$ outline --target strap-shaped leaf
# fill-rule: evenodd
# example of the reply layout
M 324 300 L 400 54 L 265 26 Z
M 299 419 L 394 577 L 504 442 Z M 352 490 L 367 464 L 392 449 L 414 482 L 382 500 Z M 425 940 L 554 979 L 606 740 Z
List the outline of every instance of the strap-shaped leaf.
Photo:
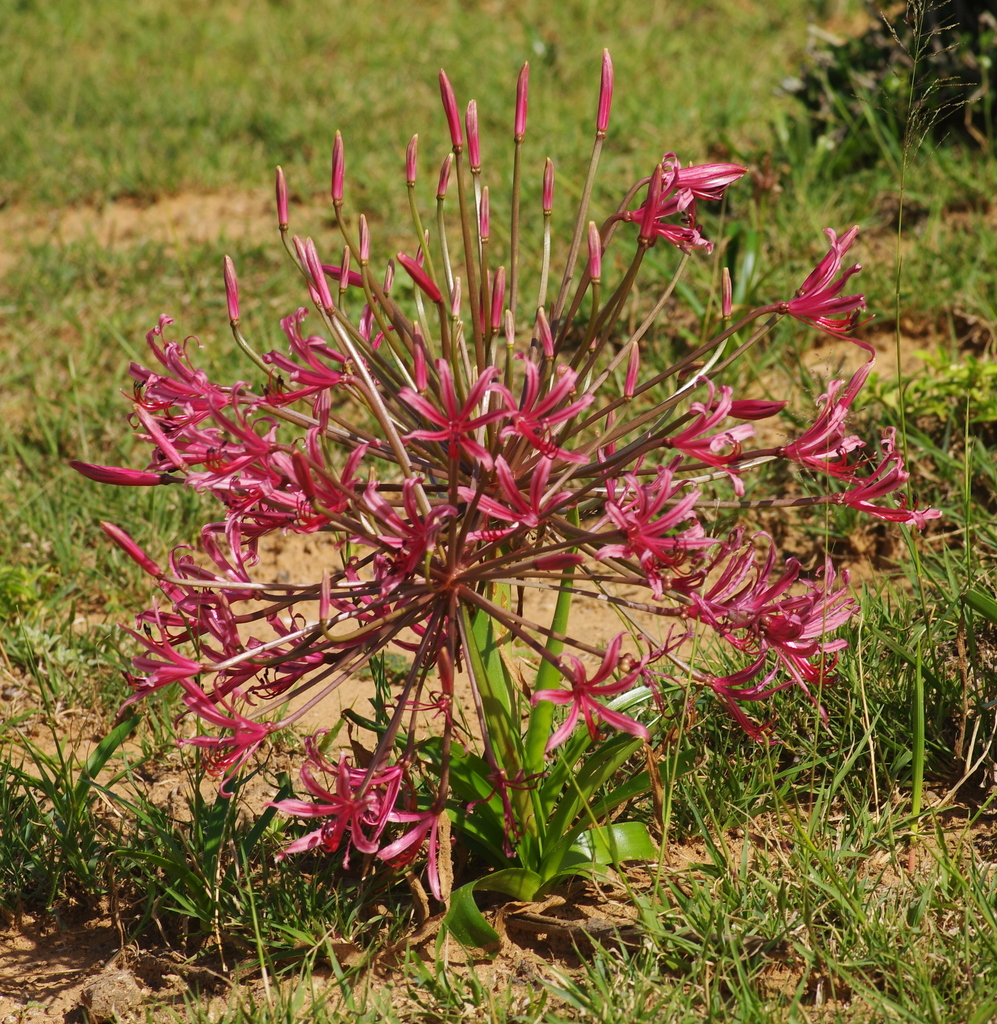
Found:
M 140 716 L 136 715 L 123 721 L 112 729 L 108 734 L 97 746 L 87 760 L 75 788 L 76 799 L 83 799 L 90 787 L 92 781 L 100 772 L 113 754 L 135 728 L 140 720 Z
M 586 828 L 582 824 L 575 827 L 546 855 L 542 868 L 545 888 L 549 888 L 551 882 L 566 875 L 577 874 L 586 874 L 595 867 L 621 863 L 627 860 L 657 860 L 658 854 L 645 825 L 639 822 L 627 822 Z
M 542 884 L 542 878 L 534 872 L 521 868 L 510 868 L 495 872 L 451 892 L 450 907 L 442 925 L 459 942 L 465 946 L 486 949 L 496 946 L 500 940 L 498 934 L 486 920 L 475 902 L 473 893 L 477 890 L 486 890 L 502 892 L 518 900 L 532 900 Z
M 980 614 L 993 623 L 997 623 L 997 601 L 992 597 L 979 591 L 971 590 L 965 594 L 965 601 L 972 609 Z

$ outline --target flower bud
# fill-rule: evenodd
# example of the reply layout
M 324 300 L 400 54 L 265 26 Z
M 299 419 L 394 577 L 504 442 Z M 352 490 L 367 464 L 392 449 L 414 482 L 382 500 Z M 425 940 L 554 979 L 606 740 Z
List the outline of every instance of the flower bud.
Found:
M 345 166 L 344 159 L 344 148 L 341 133 L 336 130 L 332 158 L 331 187 L 331 196 L 335 205 L 340 205 L 343 200 Z
M 409 186 L 414 186 L 417 178 L 417 164 L 418 134 L 414 134 L 408 144 L 406 152 L 406 181 Z
M 319 619 L 321 623 L 325 624 L 330 617 L 331 609 L 331 586 L 330 577 L 327 569 L 323 569 L 320 591 L 319 612 Z
M 552 214 L 554 180 L 554 165 L 552 160 L 548 157 L 546 160 L 543 175 L 542 202 L 543 214 L 548 215 Z
M 608 128 L 613 90 L 613 65 L 608 48 L 604 49 L 603 56 L 601 82 L 597 118 L 597 132 L 598 136 L 604 136 Z
M 418 393 L 423 394 L 428 389 L 428 377 L 426 353 L 424 343 L 419 327 L 417 323 L 414 327 L 416 333 L 413 356 L 413 379 Z
M 491 324 L 493 331 L 498 332 L 502 327 L 506 282 L 506 274 L 504 266 L 500 266 L 496 272 L 493 285 L 491 308 Z
M 361 266 L 365 265 L 369 261 L 370 255 L 370 233 L 368 223 L 365 215 L 361 214 L 359 218 L 359 255 Z
M 599 282 L 601 278 L 602 241 L 597 227 L 594 221 L 590 221 L 588 228 L 588 243 L 589 259 L 588 272 L 592 282 Z
M 288 207 L 288 197 L 286 180 L 282 169 L 279 165 L 276 169 L 276 178 L 275 187 L 278 218 L 278 225 L 281 230 L 285 230 L 289 224 Z
M 434 303 L 442 302 L 442 296 L 439 289 L 424 270 L 419 266 L 417 262 L 402 252 L 396 254 L 399 262 L 407 272 L 414 282 Z
M 732 312 L 732 283 L 729 269 L 725 266 L 722 270 L 722 286 L 721 309 L 723 319 L 727 320 L 731 318 Z
M 334 305 L 329 288 L 324 269 L 318 256 L 314 241 L 309 236 L 304 243 L 304 250 L 306 265 L 322 307 L 326 309 L 332 309 Z
M 344 247 L 342 261 L 339 274 L 339 286 L 341 291 L 345 291 L 350 283 L 350 272 L 351 252 L 348 246 Z
M 231 258 L 226 255 L 223 261 L 225 285 L 229 319 L 234 325 L 240 320 L 239 305 L 238 284 L 234 264 Z
M 662 171 L 660 165 L 656 165 L 649 180 L 647 195 L 643 208 L 639 238 L 639 242 L 645 245 L 651 244 L 655 238 L 654 224 L 657 214 L 657 209 L 662 187 Z
M 468 104 L 465 119 L 465 124 L 467 135 L 468 155 L 469 165 L 472 171 L 479 171 L 481 166 L 477 108 L 476 101 L 472 99 Z
M 168 474 L 91 464 L 74 460 L 69 463 L 70 467 L 85 477 L 97 482 L 122 486 L 155 486 L 166 483 L 177 482 L 181 479 Z
M 451 170 L 454 161 L 454 157 L 453 153 L 449 153 L 444 160 L 440 171 L 437 195 L 437 200 L 444 200 L 448 187 Z
M 101 521 L 100 525 L 106 534 L 147 573 L 157 578 L 163 575 L 162 571 L 155 561 L 121 528 L 109 522 Z
M 451 316 L 455 318 L 459 318 L 461 314 L 462 290 L 462 284 L 460 276 L 454 278 L 453 290 L 451 296 Z
M 463 148 L 463 139 L 460 119 L 452 86 L 444 70 L 440 69 L 439 78 L 442 101 L 451 139 L 452 145 L 455 151 Z
M 481 203 L 479 213 L 479 231 L 480 237 L 483 242 L 488 242 L 490 231 L 490 211 L 489 190 L 486 185 L 482 192 Z
M 528 99 L 529 63 L 525 62 L 520 72 L 517 84 L 517 89 L 514 136 L 516 141 L 522 141 L 526 128 Z

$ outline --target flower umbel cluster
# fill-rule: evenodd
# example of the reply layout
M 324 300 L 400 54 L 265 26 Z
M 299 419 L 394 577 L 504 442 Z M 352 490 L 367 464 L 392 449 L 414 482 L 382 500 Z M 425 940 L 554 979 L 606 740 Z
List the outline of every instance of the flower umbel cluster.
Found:
M 286 852 L 320 848 L 408 864 L 429 843 L 429 881 L 437 893 L 440 818 L 454 801 L 450 780 L 453 757 L 475 744 L 506 815 L 508 854 L 535 827 L 522 796 L 578 728 L 595 739 L 620 733 L 647 740 L 648 724 L 608 705 L 615 696 L 666 671 L 696 692 L 710 693 L 756 738 L 767 732 L 746 709 L 782 688 L 797 687 L 817 703 L 844 642 L 831 636 L 857 609 L 844 577 L 830 567 L 808 579 L 796 561 L 780 564 L 768 538 L 713 530 L 714 509 L 744 507 L 749 469 L 783 459 L 822 474 L 827 491 L 815 497 L 775 499 L 785 505 L 845 504 L 881 519 L 918 526 L 936 515 L 891 499 L 908 477 L 891 435 L 883 437 L 881 458 L 864 458 L 844 419 L 872 364 L 827 388 L 812 426 L 783 448 L 752 449 L 753 421 L 776 414 L 785 403 L 740 400 L 717 378 L 784 315 L 838 335 L 853 326 L 864 296 L 840 294 L 858 266 L 840 269 L 857 229 L 830 237 L 831 248 L 794 297 L 732 317 L 725 287 L 722 331 L 660 372 L 646 374 L 645 336 L 674 290 L 673 280 L 641 326 L 628 333 L 622 316 L 648 249 L 675 246 L 679 274 L 692 254 L 712 249 L 697 219 L 697 203 L 717 201 L 746 171 L 733 163 L 685 166 L 669 152 L 620 199 L 618 210 L 600 226 L 588 219 L 589 196 L 610 117 L 613 75 L 605 55 L 592 158 L 560 285 L 549 287 L 554 168 L 548 160 L 542 180 L 543 259 L 528 299 L 520 261 L 521 149 L 527 121 L 528 67 L 520 74 L 514 130 L 515 161 L 507 262 L 499 266 L 490 239 L 491 207 L 473 100 L 462 120 L 446 74 L 439 79 L 452 150 L 435 178 L 436 214 L 426 231 L 419 206 L 417 136 L 408 147 L 405 166 L 417 245 L 375 268 L 367 218 L 346 216 L 345 145 L 336 133 L 330 196 L 344 247 L 333 256 L 290 232 L 286 182 L 277 169 L 278 229 L 310 300 L 281 320 L 287 349 L 259 355 L 242 333 L 236 268 L 226 256 L 225 283 L 233 335 L 266 384 L 217 384 L 195 367 L 164 316 L 148 336 L 152 367 L 135 366 L 134 426 L 153 452 L 144 470 L 75 464 L 91 480 L 134 486 L 185 484 L 217 497 L 224 514 L 202 529 L 202 554 L 180 546 L 161 567 L 118 526 L 103 524 L 110 537 L 157 580 L 166 602 L 142 613 L 132 634 L 143 650 L 134 662 L 134 701 L 166 686 L 179 687 L 186 710 L 215 731 L 191 739 L 226 782 L 275 731 L 290 727 L 386 650 L 402 650 L 411 661 L 366 765 L 309 740 L 301 778 L 308 797 L 280 801 L 281 810 L 318 823 Z M 627 615 L 658 616 L 682 630 L 706 630 L 728 645 L 743 668 L 723 679 L 680 661 L 675 644 L 657 644 L 634 626 L 638 655 L 623 653 L 623 634 L 603 647 L 523 616 L 526 590 L 595 596 Z M 512 639 L 545 667 L 531 704 L 549 712 L 538 764 L 517 758 L 507 725 L 492 710 L 495 684 L 480 653 L 483 622 L 493 635 Z M 260 538 L 280 532 L 330 535 L 339 555 L 304 581 L 284 583 L 254 575 Z M 431 783 L 418 786 L 420 718 L 436 733 Z M 474 698 L 469 707 L 456 707 L 455 676 L 466 671 Z

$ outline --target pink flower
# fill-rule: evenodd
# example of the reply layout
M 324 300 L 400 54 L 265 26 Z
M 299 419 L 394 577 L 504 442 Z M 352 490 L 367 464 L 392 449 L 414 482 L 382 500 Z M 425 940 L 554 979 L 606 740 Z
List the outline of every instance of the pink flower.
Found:
M 329 852 L 337 852 L 348 832 L 349 838 L 344 854 L 344 866 L 348 866 L 350 845 L 362 854 L 375 854 L 379 851 L 381 834 L 392 817 L 402 780 L 402 768 L 397 765 L 387 767 L 378 772 L 365 771 L 351 766 L 348 755 L 343 752 L 337 765 L 332 765 L 318 750 L 317 741 L 323 732 L 305 740 L 307 759 L 300 771 L 301 780 L 315 800 L 284 799 L 269 804 L 287 814 L 298 817 L 327 819 L 318 829 L 291 843 L 278 854 L 278 861 L 290 854 L 321 847 Z M 325 787 L 315 777 L 316 771 L 332 777 L 333 787 Z
M 845 435 L 844 424 L 852 404 L 865 382 L 875 361 L 871 358 L 857 370 L 840 396 L 843 380 L 831 381 L 827 392 L 816 401 L 822 408 L 816 420 L 796 441 L 779 449 L 779 454 L 809 468 L 820 470 L 850 481 L 855 480 L 855 465 L 849 464 L 847 457 L 850 452 L 864 446 L 864 442 L 855 435 Z
M 400 837 L 380 850 L 376 856 L 395 867 L 402 867 L 412 862 L 428 837 L 429 842 L 427 856 L 427 875 L 431 891 L 437 900 L 443 899 L 438 873 L 439 843 L 438 835 L 440 812 L 432 808 L 425 811 L 417 812 L 393 811 L 389 820 L 396 822 L 414 823 L 414 826 Z
M 778 311 L 832 334 L 842 334 L 857 326 L 859 311 L 866 308 L 864 294 L 844 295 L 840 294 L 849 278 L 861 270 L 861 264 L 855 264 L 845 270 L 838 279 L 833 280 L 841 270 L 842 259 L 857 235 L 859 228 L 855 225 L 839 239 L 832 228 L 824 229 L 831 244 L 828 252 L 808 277 L 790 302 L 780 304 Z M 835 314 L 852 314 L 843 317 Z
M 585 666 L 575 655 L 563 655 L 558 659 L 560 671 L 571 684 L 570 690 L 540 690 L 532 696 L 533 706 L 543 699 L 555 704 L 571 706 L 567 718 L 551 736 L 544 751 L 548 753 L 567 740 L 573 732 L 579 717 L 583 717 L 592 740 L 598 739 L 597 719 L 612 727 L 646 741 L 650 738 L 646 727 L 628 716 L 605 707 L 595 698 L 614 696 L 632 687 L 644 667 L 643 662 L 613 683 L 604 683 L 615 671 L 620 661 L 620 650 L 625 633 L 620 633 L 612 640 L 607 649 L 601 666 L 590 679 Z
M 406 440 L 415 439 L 446 443 L 454 456 L 457 450 L 462 450 L 473 460 L 478 460 L 489 470 L 492 466 L 492 456 L 473 436 L 479 427 L 509 417 L 509 410 L 504 406 L 498 409 L 482 412 L 486 405 L 484 398 L 492 391 L 504 392 L 504 388 L 492 383 L 499 372 L 493 367 L 487 367 L 470 390 L 462 407 L 459 403 L 450 366 L 445 360 L 439 359 L 436 363 L 440 384 L 440 397 L 444 408 L 440 409 L 407 386 L 398 390 L 399 397 L 426 419 L 438 426 L 440 430 L 418 429 L 406 435 Z
M 826 562 L 823 580 L 800 580 L 801 564 L 790 558 L 782 575 L 772 580 L 775 563 L 775 547 L 770 544 L 766 558 L 759 564 L 754 546 L 744 548 L 731 558 L 712 586 L 702 594 L 692 594 L 688 616 L 706 623 L 739 650 L 759 655 L 772 650 L 796 682 L 810 696 L 809 684 L 829 681 L 833 662 L 827 663 L 826 656 L 847 646 L 844 639 L 828 640 L 821 639 L 848 621 L 858 610 L 858 604 L 848 591 L 846 575 L 842 574 L 841 586 L 835 589 L 836 574 L 830 561 Z M 794 585 L 805 587 L 803 593 L 789 594 Z
M 543 500 L 552 469 L 553 459 L 542 458 L 530 474 L 528 493 L 524 495 L 504 457 L 499 456 L 494 467 L 501 494 L 494 497 L 482 494 L 478 499 L 478 509 L 489 516 L 512 524 L 507 528 L 473 531 L 468 534 L 468 540 L 472 542 L 480 540 L 495 541 L 523 529 L 536 529 L 545 516 L 561 502 L 571 497 L 571 491 L 558 492 Z M 474 488 L 460 487 L 459 494 L 464 501 L 473 501 L 477 493 Z
M 900 507 L 886 508 L 871 503 L 875 499 L 893 493 L 905 485 L 909 477 L 900 454 L 896 449 L 896 429 L 891 427 L 885 431 L 881 444 L 884 455 L 883 460 L 873 473 L 852 490 L 834 496 L 835 502 L 884 520 L 901 523 L 923 529 L 927 521 L 941 517 L 941 511 L 933 509 L 923 510 L 907 508 L 905 495 L 901 497 Z
M 767 658 L 763 653 L 754 663 L 741 670 L 722 677 L 706 676 L 706 683 L 733 718 L 751 738 L 760 741 L 768 739 L 772 726 L 771 722 L 759 725 L 750 718 L 740 706 L 741 701 L 755 702 L 763 700 L 775 693 L 792 685 L 793 680 L 789 680 L 777 685 L 770 685 L 777 668 L 768 673 L 761 682 L 748 685 L 762 670 Z
M 626 486 L 621 496 L 617 494 L 613 480 L 606 483 L 609 494 L 605 507 L 607 517 L 624 535 L 625 541 L 602 546 L 596 553 L 597 559 L 620 558 L 635 558 L 644 572 L 655 599 L 662 600 L 665 583 L 664 571 L 675 573 L 688 558 L 690 553 L 720 543 L 715 539 L 707 537 L 697 519 L 695 508 L 701 497 L 699 490 L 685 491 L 683 482 L 673 479 L 680 460 L 675 460 L 668 468 L 659 468 L 657 476 L 648 483 L 640 483 L 637 477 L 629 474 L 624 477 Z M 674 532 L 679 525 L 689 521 L 693 524 L 682 532 Z
M 183 703 L 202 720 L 232 732 L 231 736 L 214 737 L 200 736 L 177 740 L 178 744 L 195 746 L 206 751 L 210 774 L 224 773 L 224 779 L 219 791 L 224 795 L 228 795 L 227 785 L 242 766 L 277 727 L 274 723 L 252 721 L 232 709 L 227 702 L 217 699 L 213 700 L 198 686 L 187 677 L 179 680 L 184 691 Z M 219 709 L 229 710 L 229 715 L 224 714 Z
M 588 461 L 587 456 L 562 449 L 556 442 L 556 427 L 589 407 L 595 399 L 593 394 L 585 394 L 573 401 L 568 402 L 577 380 L 577 373 L 566 366 L 558 368 L 556 381 L 544 396 L 540 397 L 541 383 L 540 371 L 531 360 L 522 358 L 526 374 L 522 401 L 518 404 L 507 391 L 512 423 L 502 429 L 501 439 L 505 440 L 517 434 L 524 438 L 542 456 L 582 464 Z
M 423 515 L 416 502 L 415 489 L 421 478 L 407 478 L 403 485 L 402 510 L 397 510 L 378 492 L 375 484 L 369 483 L 362 497 L 364 509 L 375 519 L 377 532 L 372 535 L 358 535 L 352 540 L 378 549 L 375 567 L 382 595 L 385 595 L 411 576 L 423 564 L 425 556 L 432 549 L 445 522 L 456 515 L 456 510 L 449 504 L 436 505 L 428 516 Z
M 696 221 L 696 199 L 715 200 L 722 198 L 724 190 L 746 172 L 746 168 L 733 164 L 710 164 L 694 166 L 682 169 L 674 153 L 665 155 L 649 180 L 647 195 L 639 208 L 623 213 L 622 220 L 641 223 L 641 238 L 648 242 L 660 237 L 686 251 L 701 249 L 712 252 L 712 244 L 702 236 Z M 669 222 L 667 218 L 682 215 L 682 223 Z
M 754 435 L 754 430 L 749 424 L 742 424 L 713 435 L 707 435 L 707 431 L 713 429 L 731 414 L 733 408 L 732 389 L 727 386 L 721 387 L 719 400 L 715 399 L 716 390 L 712 381 L 707 381 L 709 396 L 705 403 L 696 402 L 690 405 L 690 411 L 696 414 L 690 424 L 683 430 L 664 441 L 663 445 L 677 450 L 689 457 L 726 470 L 738 495 L 744 496 L 744 483 L 735 472 L 726 467 L 740 454 L 742 441 Z

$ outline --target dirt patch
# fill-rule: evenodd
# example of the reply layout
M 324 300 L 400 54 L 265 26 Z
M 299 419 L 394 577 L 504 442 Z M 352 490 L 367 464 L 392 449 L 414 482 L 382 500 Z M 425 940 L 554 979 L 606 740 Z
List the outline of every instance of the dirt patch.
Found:
M 0 278 L 10 270 L 26 247 L 92 240 L 101 246 L 109 248 L 137 246 L 145 242 L 157 242 L 172 246 L 236 239 L 254 243 L 277 239 L 277 222 L 274 197 L 270 190 L 262 188 L 250 190 L 227 190 L 215 192 L 185 192 L 146 204 L 122 199 L 101 206 L 51 207 L 13 206 L 0 210 Z M 293 216 L 305 223 L 318 223 L 318 217 L 329 214 L 327 209 L 307 204 L 294 207 Z

